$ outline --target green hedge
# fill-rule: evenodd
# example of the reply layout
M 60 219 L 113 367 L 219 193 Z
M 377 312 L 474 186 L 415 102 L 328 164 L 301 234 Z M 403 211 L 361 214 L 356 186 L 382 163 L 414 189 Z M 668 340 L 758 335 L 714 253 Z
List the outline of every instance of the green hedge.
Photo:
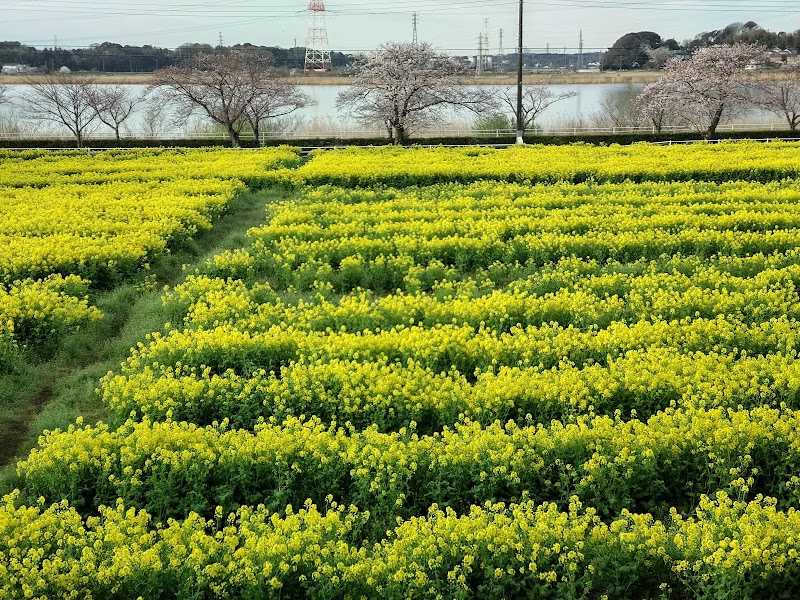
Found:
M 670 132 L 657 134 L 589 134 L 567 135 L 526 135 L 524 140 L 528 143 L 559 145 L 581 142 L 596 144 L 629 144 L 637 142 L 684 141 L 704 139 L 699 132 Z M 210 138 L 178 139 L 108 139 L 88 140 L 87 145 L 92 148 L 141 147 L 190 147 L 230 146 L 229 140 L 220 137 Z M 319 138 L 269 139 L 266 146 L 290 145 L 304 147 L 364 146 L 389 145 L 390 141 L 385 138 L 356 138 L 323 137 Z M 471 136 L 448 137 L 410 138 L 406 145 L 506 145 L 515 143 L 515 136 Z M 75 141 L 71 139 L 0 139 L 0 148 L 75 148 Z M 716 139 L 777 139 L 800 138 L 800 132 L 785 130 L 777 131 L 766 130 L 762 131 L 719 131 Z M 242 147 L 256 147 L 255 140 L 242 140 Z

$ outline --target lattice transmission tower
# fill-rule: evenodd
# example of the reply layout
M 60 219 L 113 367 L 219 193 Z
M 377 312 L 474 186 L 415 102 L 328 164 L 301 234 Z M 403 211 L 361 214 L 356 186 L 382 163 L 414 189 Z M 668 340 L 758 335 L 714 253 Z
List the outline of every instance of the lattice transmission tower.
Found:
M 327 31 L 325 21 L 325 6 L 323 0 L 310 0 L 308 7 L 309 17 L 309 24 L 306 42 L 306 53 L 304 67 L 304 72 L 315 71 L 328 71 L 332 69 L 331 52 L 329 47 Z

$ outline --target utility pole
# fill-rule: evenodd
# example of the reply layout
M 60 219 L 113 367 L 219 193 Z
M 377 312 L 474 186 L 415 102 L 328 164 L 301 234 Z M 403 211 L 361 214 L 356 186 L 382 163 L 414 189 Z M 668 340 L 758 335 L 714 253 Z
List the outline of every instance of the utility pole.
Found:
M 418 45 L 418 33 L 417 28 L 418 20 L 418 16 L 416 12 L 414 12 L 412 17 L 413 27 L 412 43 L 416 45 L 417 43 Z
M 476 76 L 480 76 L 482 74 L 483 66 L 483 34 L 479 32 L 478 43 L 478 54 L 476 60 Z
M 484 31 L 483 35 L 484 41 L 484 69 L 488 71 L 492 70 L 492 55 L 490 43 L 489 28 L 489 19 L 484 17 Z
M 583 48 L 584 46 L 582 30 L 580 30 L 579 35 L 579 52 L 577 64 L 577 69 L 579 70 L 583 68 Z
M 219 32 L 218 44 L 218 48 L 222 49 L 223 47 L 223 37 L 222 32 Z
M 523 136 L 524 128 L 522 106 L 523 89 L 522 85 L 523 57 L 522 53 L 523 49 L 523 0 L 519 0 L 519 27 L 517 57 L 517 92 L 516 115 L 516 143 L 520 145 L 524 144 Z

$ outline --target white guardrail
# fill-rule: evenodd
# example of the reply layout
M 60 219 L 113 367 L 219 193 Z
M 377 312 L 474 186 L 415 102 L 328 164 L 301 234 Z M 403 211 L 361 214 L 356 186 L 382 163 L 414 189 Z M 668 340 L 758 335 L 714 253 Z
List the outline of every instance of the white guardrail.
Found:
M 385 132 L 373 130 L 340 130 L 329 132 L 313 132 L 303 131 L 281 132 L 265 132 L 259 136 L 263 142 L 276 139 L 338 139 L 379 138 L 386 137 Z M 528 130 L 525 136 L 546 135 L 562 136 L 599 135 L 652 134 L 658 133 L 655 127 L 568 127 L 562 128 Z M 452 129 L 427 130 L 416 134 L 409 140 L 413 142 L 413 137 L 515 137 L 516 129 L 501 129 L 481 130 L 460 128 Z M 164 131 L 156 134 L 136 133 L 125 133 L 123 139 L 160 140 L 197 139 L 229 139 L 225 132 L 206 132 Z M 717 132 L 778 131 L 788 132 L 787 124 L 779 122 L 771 123 L 738 123 L 722 125 L 717 128 Z M 69 132 L 0 132 L 0 139 L 75 139 Z M 693 128 L 681 126 L 671 126 L 661 128 L 661 134 L 697 132 Z M 86 136 L 86 141 L 115 139 L 114 132 L 96 132 Z M 242 134 L 242 140 L 254 139 L 252 135 Z

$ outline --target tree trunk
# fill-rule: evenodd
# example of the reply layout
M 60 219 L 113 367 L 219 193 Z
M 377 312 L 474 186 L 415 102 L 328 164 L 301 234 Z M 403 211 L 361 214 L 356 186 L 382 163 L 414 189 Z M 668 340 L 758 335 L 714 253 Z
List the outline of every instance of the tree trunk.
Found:
M 724 104 L 720 104 L 715 112 L 704 137 L 707 140 L 711 139 L 715 139 L 716 133 L 716 129 L 720 122 L 724 109 Z
M 76 134 L 76 138 L 77 148 L 83 148 L 83 138 L 82 134 L 79 130 Z
M 262 146 L 260 136 L 259 123 L 254 119 L 249 119 L 249 121 L 253 134 L 257 148 Z
M 120 134 L 120 128 L 118 124 L 114 129 L 116 138 L 117 142 L 118 141 L 121 139 Z
M 232 124 L 228 124 L 227 127 L 228 133 L 230 137 L 232 146 L 234 148 L 241 148 L 241 141 L 239 133 L 235 129 Z
M 790 127 L 790 131 L 795 132 L 800 124 L 800 114 L 793 114 L 791 115 L 787 114 L 787 119 Z
M 405 138 L 405 134 L 404 127 L 399 124 L 394 124 L 392 132 L 392 140 L 394 145 L 401 146 L 404 144 Z

